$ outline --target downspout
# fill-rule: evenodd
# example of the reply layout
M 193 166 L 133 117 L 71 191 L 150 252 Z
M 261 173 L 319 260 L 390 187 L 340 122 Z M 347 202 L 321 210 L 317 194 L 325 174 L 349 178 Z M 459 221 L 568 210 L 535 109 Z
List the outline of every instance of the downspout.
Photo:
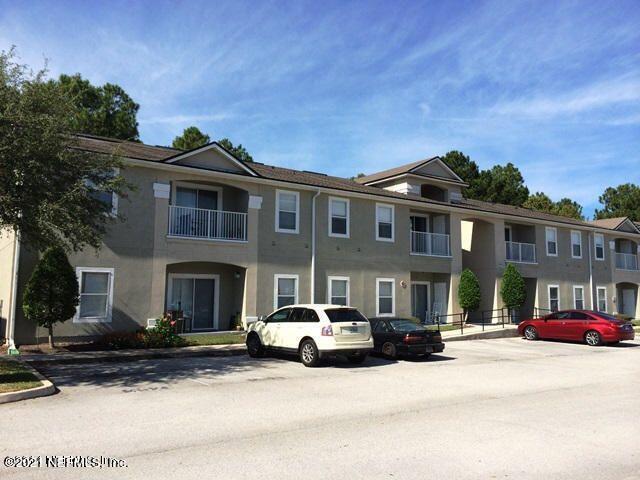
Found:
M 591 235 L 589 232 L 588 237 L 588 248 L 589 262 L 589 266 L 590 298 L 590 304 L 591 310 L 595 310 L 594 305 L 594 299 L 593 276 L 592 254 Z
M 6 333 L 8 349 L 9 353 L 16 353 L 15 341 L 14 337 L 15 329 L 15 320 L 17 308 L 16 302 L 17 300 L 18 280 L 19 268 L 20 246 L 20 240 L 19 233 L 16 229 L 15 236 L 14 251 L 12 273 L 11 298 L 11 302 L 7 324 Z
M 316 233 L 316 198 L 321 194 L 319 189 L 315 194 L 312 199 L 312 211 L 311 246 L 311 260 L 310 283 L 310 300 L 312 304 L 315 303 L 315 265 Z

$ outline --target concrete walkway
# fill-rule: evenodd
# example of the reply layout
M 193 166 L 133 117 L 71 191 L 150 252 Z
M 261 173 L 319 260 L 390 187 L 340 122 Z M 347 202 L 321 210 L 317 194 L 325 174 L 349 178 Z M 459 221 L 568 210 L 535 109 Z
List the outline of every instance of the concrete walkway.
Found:
M 445 342 L 464 340 L 500 338 L 513 337 L 517 336 L 517 325 L 490 324 L 485 326 L 483 331 L 482 326 L 475 325 L 471 326 L 465 326 L 463 333 L 461 334 L 460 329 L 453 330 L 442 332 L 442 337 Z

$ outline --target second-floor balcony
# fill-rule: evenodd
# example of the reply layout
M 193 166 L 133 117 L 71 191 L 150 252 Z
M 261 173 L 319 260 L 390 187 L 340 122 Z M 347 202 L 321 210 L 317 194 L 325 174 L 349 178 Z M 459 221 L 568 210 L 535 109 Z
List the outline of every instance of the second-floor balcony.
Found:
M 506 241 L 506 260 L 511 262 L 526 263 L 536 263 L 536 248 L 535 244 Z
M 168 235 L 174 237 L 243 242 L 247 240 L 247 214 L 242 212 L 235 212 L 169 205 L 169 216 Z
M 629 253 L 624 253 L 616 252 L 615 255 L 616 264 L 616 268 L 621 270 L 625 270 L 638 271 L 638 255 Z
M 450 242 L 450 236 L 446 234 L 423 232 L 411 230 L 411 253 L 421 255 L 445 257 L 451 257 Z

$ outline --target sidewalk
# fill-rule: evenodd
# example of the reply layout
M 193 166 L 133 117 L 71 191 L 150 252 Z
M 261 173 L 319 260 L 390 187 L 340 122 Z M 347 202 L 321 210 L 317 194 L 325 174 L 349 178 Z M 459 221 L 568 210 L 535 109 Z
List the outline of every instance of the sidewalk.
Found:
M 246 353 L 246 348 L 244 344 L 231 344 L 227 345 L 208 345 L 171 348 L 147 349 L 129 349 L 105 351 L 83 352 L 61 352 L 49 354 L 43 354 L 29 353 L 20 355 L 20 359 L 33 365 L 44 364 L 74 364 L 108 362 L 125 362 L 134 360 L 170 358 L 205 357 L 209 356 L 213 357 L 237 355 L 242 355 Z

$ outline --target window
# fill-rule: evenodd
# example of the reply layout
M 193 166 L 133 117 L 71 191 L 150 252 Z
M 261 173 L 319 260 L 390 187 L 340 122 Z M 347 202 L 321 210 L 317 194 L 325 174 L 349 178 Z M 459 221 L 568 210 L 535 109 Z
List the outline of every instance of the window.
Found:
M 277 190 L 276 195 L 276 231 L 283 233 L 299 233 L 299 192 Z
M 349 237 L 349 201 L 350 200 L 330 197 L 329 200 L 329 236 L 338 237 Z
M 376 204 L 376 240 L 383 241 L 394 241 L 394 208 L 392 205 Z
M 581 232 L 577 231 L 571 231 L 571 244 L 572 258 L 582 258 L 582 236 Z
M 379 320 L 375 326 L 373 330 L 374 332 L 383 333 L 387 333 L 391 331 L 391 329 L 386 322 L 387 321 Z
M 303 317 L 305 314 L 306 309 L 302 308 L 293 308 L 291 314 L 286 321 L 291 322 L 301 322 L 303 321 Z
M 298 301 L 298 275 L 284 275 L 278 274 L 274 276 L 274 308 L 278 308 L 289 305 L 296 304 Z
M 595 253 L 595 260 L 605 260 L 605 248 L 604 235 L 597 233 L 594 235 Z
M 286 308 L 273 313 L 268 317 L 267 316 L 267 321 L 270 322 L 286 322 L 292 310 L 293 309 L 287 308 Z
M 175 205 L 181 207 L 193 208 L 211 210 L 218 210 L 222 195 L 220 189 L 192 188 L 176 186 L 175 193 Z
M 331 323 L 350 322 L 369 322 L 357 309 L 353 308 L 332 308 L 324 310 Z
M 79 323 L 84 322 L 88 323 L 111 322 L 114 269 L 110 268 L 93 268 L 77 267 L 76 272 L 78 279 L 80 295 L 79 303 L 74 321 Z
M 590 316 L 582 312 L 570 312 L 569 319 L 576 320 L 591 320 Z
M 607 312 L 607 291 L 606 287 L 597 287 L 597 310 L 600 312 Z
M 376 299 L 377 309 L 376 311 L 378 316 L 393 316 L 395 313 L 395 302 L 394 298 L 395 290 L 395 284 L 394 279 L 382 278 L 376 279 L 377 292 Z
M 311 309 L 306 309 L 305 313 L 302 319 L 302 322 L 315 322 L 315 323 L 319 322 L 319 318 L 315 310 Z
M 107 208 L 107 212 L 113 215 L 117 215 L 118 197 L 115 192 L 107 192 L 100 190 L 96 189 L 95 183 L 89 180 L 86 180 L 85 183 L 89 190 L 89 195 L 90 197 L 99 201 L 104 204 Z
M 330 304 L 335 305 L 343 305 L 345 306 L 349 304 L 349 277 L 342 277 L 330 276 L 328 279 L 328 292 L 327 299 Z
M 574 308 L 578 310 L 584 310 L 585 306 L 584 305 L 584 290 L 582 286 L 574 286 L 573 288 L 574 302 Z
M 558 256 L 557 247 L 557 229 L 553 227 L 545 227 L 546 241 L 546 252 L 548 256 Z
M 559 291 L 559 286 L 555 285 L 549 285 L 548 288 L 549 306 L 549 310 L 554 311 L 554 312 L 560 310 Z

